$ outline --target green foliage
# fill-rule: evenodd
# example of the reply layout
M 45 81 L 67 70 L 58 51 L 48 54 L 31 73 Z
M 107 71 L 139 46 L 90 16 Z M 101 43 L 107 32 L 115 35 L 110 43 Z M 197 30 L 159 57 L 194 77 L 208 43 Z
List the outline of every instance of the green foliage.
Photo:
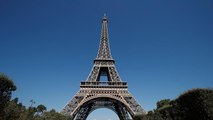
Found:
M 0 74 L 0 119 L 3 119 L 3 117 L 5 113 L 4 109 L 11 98 L 12 91 L 15 91 L 16 89 L 16 87 L 11 79 L 5 75 L 1 73 Z
M 174 109 L 176 109 L 176 116 L 182 116 L 180 120 L 187 120 L 191 119 L 204 120 L 213 120 L 213 90 L 209 89 L 192 89 L 181 95 L 176 99 L 174 105 Z
M 157 109 L 155 111 L 156 116 L 160 117 L 159 118 L 159 119 L 166 120 L 172 120 L 173 107 L 172 104 L 174 102 L 169 99 L 165 99 L 163 100 L 162 100 L 158 102 L 157 103 Z
M 153 111 L 149 111 L 146 115 L 136 119 L 139 120 L 213 120 L 213 90 L 211 89 L 193 89 L 184 93 L 177 98 L 178 99 L 172 100 L 167 99 L 157 102 L 157 108 Z
M 158 101 L 157 104 L 157 109 L 159 109 L 166 106 L 170 105 L 171 100 L 169 99 L 163 99 L 165 100 Z
M 71 120 L 71 118 L 67 116 L 65 116 L 57 112 L 53 109 L 48 112 L 44 112 L 42 116 L 41 116 L 37 119 L 34 120 Z
M 13 99 L 15 100 L 10 101 L 7 103 L 7 107 L 4 108 L 5 113 L 4 115 L 0 117 L 0 120 L 71 120 L 71 118 L 63 115 L 59 113 L 54 110 L 46 111 L 46 107 L 43 105 L 39 105 L 36 107 L 31 107 L 27 108 L 20 103 L 17 102 L 17 99 Z
M 0 104 L 4 104 L 8 101 L 9 101 L 11 97 L 12 91 L 15 91 L 16 89 L 16 87 L 11 79 L 5 75 L 1 73 L 0 74 Z
M 20 119 L 21 120 L 25 120 L 21 118 L 23 117 L 22 116 L 26 113 L 26 109 L 23 105 L 22 107 L 22 104 L 16 104 L 18 103 L 18 99 L 15 98 L 14 100 L 8 102 L 5 108 L 4 109 L 4 116 L 0 116 L 3 117 L 0 119 L 5 120 L 16 120 Z
M 145 119 L 142 120 L 165 120 L 162 118 L 160 113 L 155 111 L 156 112 L 150 111 L 149 111 L 145 118 Z
M 134 116 L 133 119 L 134 120 L 143 120 L 143 116 L 144 117 L 142 114 L 138 114 Z
M 43 105 L 38 105 L 37 108 L 37 112 L 41 113 L 41 114 L 48 109 Z

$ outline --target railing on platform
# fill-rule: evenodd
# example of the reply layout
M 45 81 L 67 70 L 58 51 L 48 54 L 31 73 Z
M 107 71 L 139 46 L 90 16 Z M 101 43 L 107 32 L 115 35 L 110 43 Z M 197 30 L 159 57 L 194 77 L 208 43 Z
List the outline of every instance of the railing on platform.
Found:
M 124 88 L 122 87 L 127 88 L 127 82 L 81 82 L 81 85 L 79 86 L 84 87 L 88 86 L 101 87 L 108 87 L 106 86 L 111 87 L 120 87 Z

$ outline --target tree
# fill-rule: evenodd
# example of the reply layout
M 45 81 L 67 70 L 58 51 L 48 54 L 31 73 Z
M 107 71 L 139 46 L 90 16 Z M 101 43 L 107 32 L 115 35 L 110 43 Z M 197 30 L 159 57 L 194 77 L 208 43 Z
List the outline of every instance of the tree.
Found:
M 32 108 L 33 104 L 37 103 L 32 99 L 30 101 L 31 103 L 30 108 L 31 106 Z
M 45 120 L 43 119 L 48 120 L 72 120 L 69 116 L 65 116 L 57 112 L 53 109 L 47 112 L 44 112 L 44 113 L 41 117 L 42 120 Z
M 4 115 L 5 114 L 4 109 L 11 98 L 12 91 L 15 91 L 16 89 L 16 87 L 11 79 L 2 73 L 0 73 L 0 119 L 3 119 Z
M 143 120 L 213 120 L 213 90 L 211 89 L 193 89 L 186 92 L 181 95 L 176 99 L 173 100 L 165 99 L 158 102 L 157 103 L 157 108 L 153 111 L 149 111 L 147 115 L 145 116 Z
M 144 117 L 143 119 L 144 115 L 140 114 L 135 114 L 137 115 L 133 116 L 133 120 L 144 120 Z
M 164 120 L 172 120 L 173 116 L 172 112 L 173 110 L 173 108 L 172 103 L 174 102 L 169 99 L 163 99 L 165 100 L 158 101 L 157 104 L 157 109 L 155 110 L 155 114 L 159 116 Z
M 156 103 L 157 105 L 157 109 L 159 109 L 166 106 L 170 105 L 171 100 L 169 99 L 163 99 L 165 100 L 161 100 Z
M 44 111 L 48 109 L 43 105 L 38 105 L 37 107 L 37 111 L 39 114 L 43 114 Z
M 0 104 L 5 104 L 5 102 L 9 101 L 11 97 L 12 91 L 15 91 L 16 89 L 16 87 L 11 79 L 2 73 L 0 73 Z
M 213 120 L 213 90 L 211 89 L 192 89 L 181 95 L 176 99 L 173 106 L 176 114 L 174 115 L 178 117 L 177 119 L 180 120 L 193 120 L 191 119 L 198 120 Z

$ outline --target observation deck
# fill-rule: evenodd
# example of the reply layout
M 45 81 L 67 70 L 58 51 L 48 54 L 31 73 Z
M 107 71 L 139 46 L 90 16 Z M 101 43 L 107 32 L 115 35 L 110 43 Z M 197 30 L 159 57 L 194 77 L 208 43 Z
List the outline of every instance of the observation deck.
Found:
M 119 82 L 121 81 L 117 82 L 113 82 L 107 81 L 109 82 L 81 82 L 80 87 L 83 88 L 89 88 L 87 87 L 92 88 L 128 88 L 127 82 Z

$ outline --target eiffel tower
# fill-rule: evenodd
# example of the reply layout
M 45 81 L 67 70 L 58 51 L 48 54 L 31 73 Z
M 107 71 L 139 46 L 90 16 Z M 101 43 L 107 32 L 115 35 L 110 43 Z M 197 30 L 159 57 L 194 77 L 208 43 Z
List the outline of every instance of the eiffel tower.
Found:
M 80 83 L 80 89 L 77 93 L 68 103 L 63 109 L 61 112 L 62 114 L 73 117 L 72 118 L 72 119 L 79 120 L 86 120 L 86 119 L 91 112 L 99 108 L 107 108 L 115 112 L 118 116 L 120 120 L 129 120 L 131 115 L 132 118 L 136 115 L 141 114 L 145 114 L 145 112 L 136 100 L 131 94 L 128 90 L 128 87 L 127 82 L 123 82 L 120 77 L 115 67 L 115 62 L 111 55 L 108 36 L 108 20 L 105 14 L 102 20 L 102 28 L 99 48 L 98 52 L 97 57 L 94 61 L 94 65 L 86 81 Z M 103 77 L 108 80 L 103 81 L 102 79 Z

